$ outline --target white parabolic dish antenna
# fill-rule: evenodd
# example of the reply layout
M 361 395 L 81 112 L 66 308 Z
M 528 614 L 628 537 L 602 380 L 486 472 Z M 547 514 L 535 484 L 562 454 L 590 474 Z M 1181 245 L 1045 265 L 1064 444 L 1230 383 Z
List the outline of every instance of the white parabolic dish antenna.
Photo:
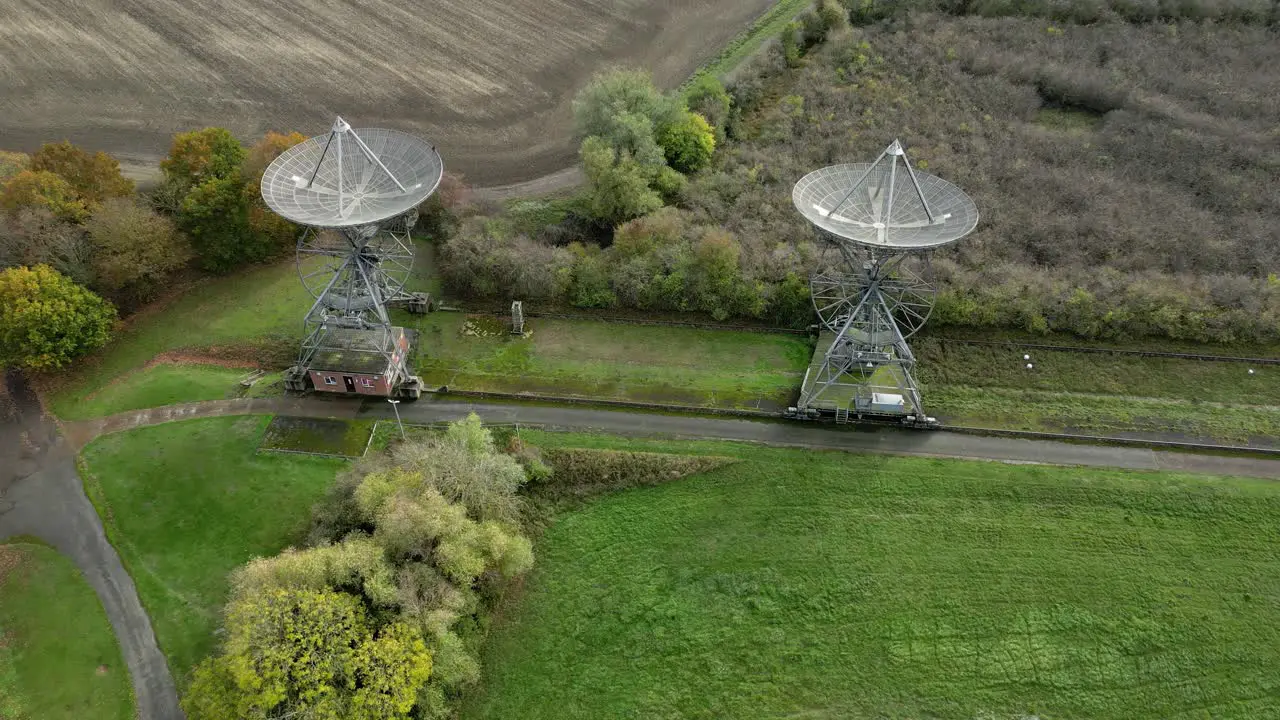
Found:
M 803 177 L 793 188 L 793 203 L 802 215 L 817 227 L 843 240 L 871 247 L 902 252 L 931 249 L 956 241 L 974 230 L 978 221 L 978 211 L 972 199 L 956 186 L 935 176 L 917 172 L 912 168 L 900 143 L 896 139 L 874 162 L 836 165 L 816 170 Z
M 418 206 L 436 190 L 443 173 L 443 162 L 436 150 L 425 140 L 399 131 L 387 129 L 353 129 L 339 116 L 329 134 L 311 138 L 287 150 L 274 160 L 264 174 L 261 186 L 262 197 L 274 212 L 297 224 L 325 228 L 340 228 L 373 224 L 402 214 Z

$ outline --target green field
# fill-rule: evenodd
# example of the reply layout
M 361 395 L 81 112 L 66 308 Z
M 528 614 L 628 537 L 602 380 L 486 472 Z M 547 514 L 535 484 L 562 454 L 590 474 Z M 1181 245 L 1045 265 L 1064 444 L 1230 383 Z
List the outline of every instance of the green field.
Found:
M 1091 720 L 1192 717 L 1256 719 L 1280 714 L 1280 538 L 1280 485 L 1259 481 L 783 450 L 724 443 L 670 443 L 529 432 L 524 440 L 539 444 L 610 447 L 735 456 L 743 462 L 669 485 L 615 494 L 560 517 L 539 542 L 534 570 L 486 645 L 486 686 L 467 704 L 465 718 L 1087 718 Z
M 1234 442 L 1280 436 L 1280 367 L 1268 365 L 1251 368 L 1247 364 L 1039 350 L 945 343 L 922 337 L 912 347 L 919 360 L 918 375 L 930 413 L 949 423 L 990 427 L 1041 430 L 1073 429 L 1093 432 L 1154 431 Z M 1025 354 L 1031 354 L 1032 369 L 1026 369 Z
M 400 316 L 421 331 L 416 368 L 429 387 L 444 385 L 460 389 L 520 392 L 706 406 L 784 408 L 797 391 L 812 350 L 805 337 L 770 333 L 619 324 L 601 321 L 531 318 L 526 321 L 527 338 L 506 335 L 498 318 L 450 313 L 435 313 L 419 318 Z
M 81 400 L 64 403 L 59 412 L 61 418 L 73 420 L 106 416 L 116 413 L 179 403 L 235 397 L 239 388 L 238 380 L 247 374 L 249 370 L 208 365 L 159 364 L 127 375 Z
M 293 262 L 283 262 L 200 283 L 167 305 L 148 309 L 130 319 L 126 327 L 107 348 L 58 380 L 50 399 L 55 413 L 63 417 L 86 416 L 80 407 L 86 397 L 99 393 L 114 380 L 142 367 L 160 353 L 185 348 L 239 343 L 275 334 L 296 335 L 300 333 L 302 317 L 311 303 L 310 297 L 299 281 Z
M 96 397 L 110 384 L 141 368 L 159 354 L 171 351 L 253 343 L 267 337 L 280 337 L 289 344 L 300 342 L 303 317 L 314 301 L 300 282 L 293 259 L 256 267 L 226 277 L 206 279 L 187 289 L 171 301 L 148 308 L 127 320 L 126 326 L 105 349 L 65 374 L 51 378 L 50 406 L 59 417 L 89 417 L 99 413 L 81 408 L 86 398 Z M 439 281 L 434 271 L 433 252 L 429 242 L 416 242 L 417 254 L 407 289 L 439 292 Z M 174 401 L 182 402 L 211 398 L 200 387 Z
M 129 675 L 110 625 L 94 591 L 71 562 L 51 548 L 33 543 L 0 544 L 0 718 L 7 720 L 129 720 L 134 717 L 134 699 Z
M 297 455 L 256 452 L 269 417 L 229 417 L 186 421 L 105 436 L 90 444 L 82 454 L 85 486 L 103 518 L 109 535 L 131 574 L 180 688 L 192 666 L 212 650 L 218 615 L 225 600 L 227 573 L 252 557 L 273 554 L 299 539 L 306 526 L 311 504 L 321 496 L 345 461 Z

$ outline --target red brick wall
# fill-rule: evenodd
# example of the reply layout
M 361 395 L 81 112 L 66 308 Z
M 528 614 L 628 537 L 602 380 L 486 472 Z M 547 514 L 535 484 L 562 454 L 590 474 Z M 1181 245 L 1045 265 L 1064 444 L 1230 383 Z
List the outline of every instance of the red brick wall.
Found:
M 380 396 L 390 396 L 389 378 L 385 375 L 369 375 L 354 373 L 344 373 L 333 371 L 322 371 L 312 370 L 310 373 L 313 384 L 316 390 L 325 392 L 344 393 L 348 392 L 344 377 L 349 377 L 353 380 L 356 394 Z M 335 381 L 332 385 L 325 382 L 325 378 L 331 378 Z M 370 386 L 365 385 L 366 380 L 370 381 Z

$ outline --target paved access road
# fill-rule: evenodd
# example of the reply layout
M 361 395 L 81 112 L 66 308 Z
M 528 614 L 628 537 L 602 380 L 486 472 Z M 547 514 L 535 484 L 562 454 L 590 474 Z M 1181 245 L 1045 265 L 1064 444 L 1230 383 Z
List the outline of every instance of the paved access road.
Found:
M 629 436 L 664 436 L 693 439 L 716 439 L 759 442 L 773 445 L 894 454 L 1147 470 L 1172 470 L 1197 473 L 1280 479 L 1280 459 L 1206 455 L 1132 447 L 1090 445 L 1050 441 L 977 436 L 943 431 L 906 431 L 888 427 L 839 427 L 790 421 L 714 418 L 592 408 L 493 402 L 463 402 L 443 396 L 425 396 L 420 402 L 398 404 L 405 422 L 426 423 L 460 419 L 473 410 L 489 423 L 522 423 L 555 429 L 596 431 Z M 245 414 L 285 414 L 315 417 L 351 417 L 394 418 L 389 404 L 378 400 L 361 401 L 313 396 L 309 398 L 213 401 L 131 412 L 101 419 L 67 424 L 67 434 L 78 448 L 98 435 L 144 425 L 198 417 Z
M 315 417 L 392 419 L 393 411 L 386 402 L 314 397 L 210 401 L 128 412 L 106 418 L 64 424 L 65 441 L 52 420 L 44 415 L 33 392 L 18 373 L 11 371 L 5 376 L 10 402 L 0 406 L 0 539 L 23 534 L 38 536 L 74 560 L 98 594 L 120 642 L 134 685 L 141 720 L 177 720 L 182 717 L 172 679 L 133 584 L 111 544 L 76 472 L 74 451 L 102 434 L 185 419 L 244 414 L 285 414 Z M 401 415 L 410 424 L 457 420 L 474 411 L 490 423 L 520 423 L 554 429 L 597 431 L 622 435 L 746 441 L 773 445 L 861 452 L 1149 470 L 1171 470 L 1280 479 L 1280 460 L 1199 455 L 1128 447 L 1092 446 L 1049 441 L 982 437 L 938 431 L 906 432 L 891 428 L 836 427 L 780 421 L 714 418 L 577 407 L 462 401 L 430 395 L 417 403 L 400 403 Z
M 59 435 L 56 424 L 44 415 L 36 397 L 20 374 L 11 370 L 4 375 L 8 399 L 0 391 L 0 540 L 17 535 L 31 535 L 49 544 L 74 561 L 99 597 L 118 640 L 133 683 L 138 715 L 143 720 L 176 720 L 182 717 L 174 684 L 132 580 L 105 535 L 100 518 L 84 492 L 76 470 L 74 450 Z

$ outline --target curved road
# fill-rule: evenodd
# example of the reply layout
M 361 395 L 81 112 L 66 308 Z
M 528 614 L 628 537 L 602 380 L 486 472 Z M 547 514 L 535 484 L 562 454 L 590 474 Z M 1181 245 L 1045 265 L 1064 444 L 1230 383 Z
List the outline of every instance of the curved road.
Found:
M 384 402 L 308 397 L 211 401 L 128 412 L 100 419 L 66 423 L 64 441 L 52 419 L 44 415 L 35 395 L 18 373 L 11 371 L 5 377 L 12 403 L 0 420 L 0 539 L 22 534 L 38 536 L 74 560 L 95 589 L 118 636 L 134 685 L 141 720 L 177 720 L 182 718 L 173 682 L 132 582 L 105 536 L 100 519 L 86 496 L 75 468 L 75 450 L 102 434 L 185 419 L 246 414 L 285 414 L 315 417 L 392 419 L 392 409 Z M 1033 463 L 1280 478 L 1280 460 L 1239 456 L 1212 456 L 1129 447 L 1079 445 L 1052 441 L 973 436 L 939 431 L 902 432 L 892 428 L 837 427 L 786 422 L 671 415 L 620 410 L 492 402 L 466 402 L 443 396 L 428 396 L 416 403 L 401 405 L 401 415 L 407 422 L 427 423 L 461 419 L 474 410 L 490 423 L 520 423 L 554 429 L 596 431 L 622 435 L 729 440 L 818 449 Z
M 19 534 L 37 537 L 73 560 L 99 597 L 118 640 L 132 680 L 138 715 L 142 720 L 179 720 L 182 716 L 174 684 L 132 580 L 105 535 L 101 519 L 85 494 L 76 470 L 74 451 L 59 434 L 56 424 L 45 415 L 33 391 L 19 373 L 10 369 L 5 375 L 8 403 L 0 392 L 0 541 Z

